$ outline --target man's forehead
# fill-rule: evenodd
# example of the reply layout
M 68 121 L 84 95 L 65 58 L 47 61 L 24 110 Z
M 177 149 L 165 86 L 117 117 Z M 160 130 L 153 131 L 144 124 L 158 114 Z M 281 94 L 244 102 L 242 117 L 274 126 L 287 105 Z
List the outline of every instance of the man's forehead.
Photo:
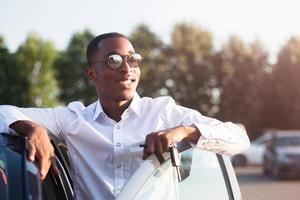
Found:
M 99 42 L 98 46 L 98 50 L 102 52 L 113 51 L 119 50 L 122 49 L 128 49 L 130 51 L 134 50 L 132 45 L 128 39 L 124 37 L 113 37 L 111 38 L 107 38 Z

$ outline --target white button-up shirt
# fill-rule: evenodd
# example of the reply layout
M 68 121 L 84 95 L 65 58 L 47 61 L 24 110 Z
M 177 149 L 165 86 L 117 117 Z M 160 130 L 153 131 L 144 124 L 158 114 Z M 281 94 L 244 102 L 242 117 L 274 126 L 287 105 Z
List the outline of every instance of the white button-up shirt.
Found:
M 195 147 L 218 153 L 235 154 L 248 148 L 249 144 L 249 140 L 245 131 L 238 126 L 230 122 L 223 123 L 215 119 L 203 116 L 197 111 L 176 105 L 173 99 L 169 97 L 161 97 L 153 99 L 147 97 L 141 98 L 136 94 L 127 110 L 123 113 L 122 118 L 119 122 L 112 120 L 105 114 L 99 101 L 96 102 L 86 107 L 80 102 L 72 102 L 66 107 L 50 108 L 46 109 L 36 108 L 19 108 L 11 106 L 0 106 L 0 123 L 0 132 L 13 132 L 9 128 L 10 124 L 18 120 L 31 120 L 46 127 L 49 131 L 50 135 L 64 141 L 68 147 L 74 184 L 75 195 L 77 199 L 104 199 L 102 200 L 114 199 L 135 171 L 142 163 L 142 149 L 138 144 L 144 144 L 145 136 L 152 132 L 171 128 L 182 125 L 191 125 L 196 127 L 201 131 L 201 136 Z

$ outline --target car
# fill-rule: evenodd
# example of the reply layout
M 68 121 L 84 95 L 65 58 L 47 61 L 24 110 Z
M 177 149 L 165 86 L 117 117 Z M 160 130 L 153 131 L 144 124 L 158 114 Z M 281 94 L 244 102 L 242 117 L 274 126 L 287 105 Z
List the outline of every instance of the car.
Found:
M 137 170 L 116 198 L 118 200 L 135 200 L 154 199 L 158 200 L 179 199 L 205 199 L 231 200 L 236 199 L 242 199 L 238 182 L 231 163 L 229 157 L 225 155 L 221 155 L 191 147 L 188 142 L 181 142 L 174 148 L 173 154 L 169 152 L 162 154 L 156 153 L 151 155 Z M 45 180 L 42 183 L 39 178 L 39 172 L 36 163 L 27 161 L 26 138 L 2 133 L 0 136 L 0 165 L 1 169 L 0 174 L 0 199 L 12 200 L 27 199 L 74 199 L 72 178 L 70 174 L 68 157 L 65 145 L 57 141 L 52 141 L 55 151 L 55 161 L 60 173 L 57 173 L 51 168 Z
M 210 199 L 226 200 L 231 199 L 242 199 L 238 182 L 232 165 L 228 156 L 224 155 L 220 155 L 207 151 L 193 148 L 187 143 L 183 142 L 178 144 L 179 155 L 181 163 L 180 168 L 179 166 L 180 180 L 176 168 L 172 165 L 171 158 L 172 158 L 168 152 L 163 154 L 163 156 L 152 155 L 147 159 L 135 173 L 123 189 L 117 199 L 118 200 L 126 200 L 130 199 L 139 200 L 149 199 L 162 200 L 168 200 L 179 199 L 183 200 Z
M 39 178 L 39 171 L 36 163 L 27 161 L 26 138 L 23 137 L 11 135 L 4 133 L 0 133 L 0 200 L 17 200 L 21 199 L 28 200 L 34 199 L 35 200 L 43 199 L 56 200 L 56 199 L 63 200 L 69 200 L 74 199 L 74 195 L 73 191 L 72 182 L 68 165 L 68 160 L 66 156 L 64 146 L 59 143 L 52 142 L 55 149 L 55 157 L 54 157 L 59 173 L 56 173 L 54 169 L 50 169 L 45 179 L 42 183 Z
M 272 137 L 272 132 L 266 132 L 251 142 L 249 149 L 242 153 L 235 155 L 231 157 L 232 164 L 235 166 L 258 165 L 262 165 L 263 161 L 263 154 L 265 150 L 266 146 L 266 144 Z
M 267 144 L 263 157 L 263 173 L 266 175 L 270 175 L 277 178 L 300 178 L 300 131 L 277 131 L 272 138 Z

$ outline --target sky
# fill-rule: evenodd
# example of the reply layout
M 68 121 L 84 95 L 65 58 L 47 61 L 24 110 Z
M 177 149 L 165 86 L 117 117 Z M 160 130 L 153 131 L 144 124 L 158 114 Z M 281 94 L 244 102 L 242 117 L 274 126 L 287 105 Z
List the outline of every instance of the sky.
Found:
M 170 40 L 170 35 L 175 25 L 182 22 L 191 22 L 204 28 L 212 33 L 214 44 L 217 49 L 226 43 L 230 35 L 236 35 L 246 42 L 252 42 L 256 40 L 260 40 L 270 54 L 271 59 L 275 58 L 278 51 L 291 36 L 300 36 L 300 11 L 300 0 L 105 0 L 0 0 L 0 34 L 4 39 L 7 46 L 13 53 L 21 43 L 24 42 L 29 33 L 35 32 L 44 39 L 49 40 L 54 44 L 57 49 L 65 49 L 73 33 L 89 29 L 96 35 L 107 32 L 114 31 L 120 32 L 129 35 L 138 24 L 145 24 L 167 44 Z

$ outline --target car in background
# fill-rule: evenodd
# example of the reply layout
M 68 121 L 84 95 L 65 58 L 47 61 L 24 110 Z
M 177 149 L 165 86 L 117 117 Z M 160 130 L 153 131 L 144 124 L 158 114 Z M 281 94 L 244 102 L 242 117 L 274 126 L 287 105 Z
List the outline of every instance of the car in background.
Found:
M 277 178 L 300 178 L 300 131 L 277 131 L 272 138 L 267 144 L 263 159 L 263 172 L 264 174 L 273 176 Z
M 242 199 L 238 183 L 232 165 L 228 156 L 220 155 L 210 152 L 194 148 L 187 142 L 182 142 L 177 145 L 178 154 L 175 154 L 180 164 L 176 167 L 173 167 L 174 159 L 169 152 L 162 154 L 154 153 L 141 165 L 128 182 L 122 189 L 116 199 L 119 200 L 144 200 L 148 199 L 163 200 L 174 200 L 179 199 L 183 200 L 204 199 L 232 200 L 237 199 Z M 39 178 L 39 172 L 36 164 L 27 160 L 26 142 L 26 138 L 2 133 L 0 133 L 0 200 L 15 200 L 22 199 L 29 200 L 33 199 L 66 200 L 74 199 L 72 180 L 70 175 L 69 164 L 66 147 L 62 144 L 54 141 L 52 143 L 55 149 L 55 158 L 56 164 L 59 170 L 59 174 L 51 169 L 42 183 Z
M 265 132 L 263 135 L 257 138 L 253 141 L 251 143 L 249 149 L 244 152 L 241 153 L 233 156 L 231 157 L 231 161 L 234 166 L 238 166 L 255 165 L 262 165 L 263 161 L 263 154 L 265 150 L 266 146 L 266 143 L 271 140 L 272 136 L 272 132 Z

